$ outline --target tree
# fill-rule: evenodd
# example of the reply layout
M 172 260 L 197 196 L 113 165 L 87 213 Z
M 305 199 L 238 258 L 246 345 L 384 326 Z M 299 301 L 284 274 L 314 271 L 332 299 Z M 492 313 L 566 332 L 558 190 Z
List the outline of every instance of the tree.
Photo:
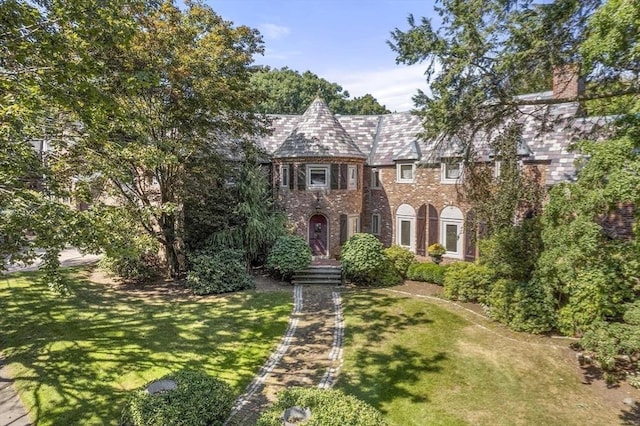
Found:
M 255 88 L 263 92 L 266 97 L 258 106 L 258 112 L 273 114 L 302 114 L 311 103 L 318 95 L 322 96 L 334 113 L 341 114 L 384 114 L 389 112 L 384 106 L 380 105 L 374 97 L 369 94 L 351 99 L 348 91 L 344 90 L 340 85 L 328 81 L 309 71 L 302 73 L 287 68 L 275 69 L 265 67 L 252 76 L 252 83 Z

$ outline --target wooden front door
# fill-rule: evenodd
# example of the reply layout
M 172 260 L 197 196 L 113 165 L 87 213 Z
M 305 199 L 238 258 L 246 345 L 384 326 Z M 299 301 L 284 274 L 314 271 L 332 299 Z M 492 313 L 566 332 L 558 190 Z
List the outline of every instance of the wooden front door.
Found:
M 313 256 L 327 256 L 328 231 L 327 220 L 325 216 L 319 214 L 315 214 L 309 220 L 309 243 Z

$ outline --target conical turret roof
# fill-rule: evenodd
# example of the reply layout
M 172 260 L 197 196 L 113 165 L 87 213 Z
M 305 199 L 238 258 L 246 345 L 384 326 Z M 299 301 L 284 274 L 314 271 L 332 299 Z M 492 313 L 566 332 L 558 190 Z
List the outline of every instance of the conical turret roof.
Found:
M 297 157 L 345 157 L 366 158 L 353 140 L 330 110 L 322 98 L 317 97 L 307 109 L 296 126 L 274 153 L 274 157 L 278 158 Z

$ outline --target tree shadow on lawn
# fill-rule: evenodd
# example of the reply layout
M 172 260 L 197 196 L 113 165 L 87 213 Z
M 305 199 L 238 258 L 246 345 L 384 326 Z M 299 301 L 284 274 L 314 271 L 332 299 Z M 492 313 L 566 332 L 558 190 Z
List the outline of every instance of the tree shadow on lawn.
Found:
M 441 363 L 448 359 L 446 352 L 438 352 L 427 354 L 396 343 L 386 347 L 384 343 L 392 334 L 414 327 L 427 326 L 435 322 L 423 312 L 407 313 L 400 310 L 400 302 L 408 298 L 384 296 L 378 293 L 368 294 L 349 294 L 347 307 L 359 320 L 357 324 L 348 323 L 346 350 L 353 345 L 356 336 L 364 336 L 367 345 L 356 350 L 355 355 L 348 357 L 353 359 L 354 369 L 341 376 L 339 385 L 347 392 L 358 396 L 380 409 L 383 403 L 399 398 L 406 398 L 413 402 L 428 402 L 428 396 L 419 392 L 411 385 L 419 382 L 425 373 L 436 373 L 442 370 Z
M 46 287 L 36 283 L 18 284 L 21 279 L 35 280 L 35 275 L 17 274 L 5 277 L 0 284 L 0 326 L 0 345 L 10 366 L 17 386 L 26 396 L 25 402 L 32 406 L 30 415 L 35 424 L 85 424 L 91 422 L 113 423 L 118 419 L 128 391 L 170 372 L 182 369 L 198 369 L 227 381 L 240 393 L 251 379 L 284 331 L 291 308 L 289 295 L 268 295 L 249 292 L 216 298 L 163 300 L 145 298 L 112 290 L 76 277 L 71 296 L 65 297 L 50 293 Z

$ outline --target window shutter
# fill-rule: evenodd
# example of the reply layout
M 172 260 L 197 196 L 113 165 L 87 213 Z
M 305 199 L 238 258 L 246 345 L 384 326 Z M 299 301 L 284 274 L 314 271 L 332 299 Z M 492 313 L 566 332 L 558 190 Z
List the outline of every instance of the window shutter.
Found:
M 306 180 L 306 165 L 302 163 L 301 162 L 298 166 L 297 180 L 298 190 L 302 191 L 305 190 Z
M 419 256 L 426 256 L 426 246 L 425 248 L 426 240 L 426 231 L 427 209 L 427 205 L 423 203 L 418 210 L 416 221 L 417 233 L 417 240 L 416 251 Z
M 289 166 L 288 164 L 289 170 L 289 174 L 288 179 L 289 189 L 292 190 L 294 189 L 294 178 L 293 180 L 294 172 L 294 166 L 295 165 L 291 164 Z
M 331 164 L 330 172 L 331 176 L 330 177 L 331 189 L 338 189 L 339 166 L 338 164 Z
M 348 227 L 347 220 L 347 215 L 345 214 L 341 214 L 340 217 L 339 221 L 340 225 L 340 234 L 339 236 L 341 245 L 345 243 L 347 240 L 347 225 Z
M 471 210 L 467 212 L 466 219 L 464 227 L 465 241 L 464 256 L 466 261 L 474 261 L 476 257 L 476 241 L 475 228 L 473 224 L 475 220 L 475 212 Z
M 356 189 L 360 189 L 360 180 L 362 172 L 361 169 L 360 165 L 357 165 L 356 168 Z
M 429 204 L 428 207 L 428 246 L 433 244 L 438 243 L 439 229 L 439 221 L 437 209 L 433 205 Z
M 338 189 L 347 189 L 348 181 L 348 165 L 346 164 L 340 164 L 340 188 Z

